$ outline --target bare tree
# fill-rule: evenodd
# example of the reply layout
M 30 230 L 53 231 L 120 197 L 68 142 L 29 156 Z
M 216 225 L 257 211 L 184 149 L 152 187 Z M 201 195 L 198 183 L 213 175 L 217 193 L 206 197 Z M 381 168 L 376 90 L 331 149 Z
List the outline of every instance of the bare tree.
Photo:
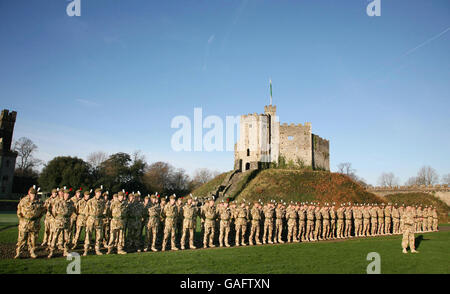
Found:
M 406 186 L 411 186 L 418 185 L 417 182 L 417 177 L 410 177 L 405 183 Z
M 350 176 L 356 172 L 357 171 L 352 168 L 352 164 L 349 162 L 346 162 L 338 164 L 337 169 L 338 167 L 338 173 L 346 174 L 346 175 Z
M 438 183 L 439 179 L 439 177 L 436 170 L 430 166 L 423 166 L 419 171 L 416 178 L 417 178 L 417 184 L 422 185 L 433 185 Z
M 87 158 L 87 162 L 93 167 L 91 168 L 97 169 L 102 163 L 108 159 L 108 155 L 105 152 L 101 151 L 96 151 L 98 152 L 93 152 L 88 155 Z
M 394 174 L 391 172 L 387 173 L 382 173 L 379 178 L 378 180 L 378 184 L 381 186 L 386 187 L 390 187 L 397 186 L 399 183 L 398 178 L 396 178 Z
M 450 172 L 449 174 L 443 175 L 442 178 L 442 184 L 445 184 L 450 185 Z
M 16 141 L 14 143 L 13 148 L 18 154 L 16 164 L 17 169 L 23 172 L 31 170 L 35 167 L 39 166 L 42 162 L 42 161 L 33 157 L 33 153 L 37 151 L 38 147 L 31 139 L 25 137 L 21 137 Z
M 194 181 L 199 184 L 203 184 L 208 182 L 209 181 L 214 177 L 214 173 L 210 170 L 206 168 L 198 168 L 194 173 L 193 181 Z

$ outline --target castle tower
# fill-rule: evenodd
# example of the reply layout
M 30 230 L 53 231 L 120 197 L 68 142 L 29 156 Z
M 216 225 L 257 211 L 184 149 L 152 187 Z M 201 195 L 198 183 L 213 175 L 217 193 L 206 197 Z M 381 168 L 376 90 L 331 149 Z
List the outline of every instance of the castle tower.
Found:
M 12 191 L 12 186 L 16 159 L 18 153 L 12 150 L 11 149 L 12 140 L 13 136 L 13 132 L 17 113 L 14 111 L 10 112 L 6 109 L 1 111 L 0 118 L 0 197 L 4 197 L 10 195 Z
M 276 105 L 266 105 L 264 108 L 264 112 L 267 117 L 268 115 L 268 123 L 269 121 L 268 128 L 269 138 L 268 142 L 269 146 L 268 151 L 268 157 L 263 159 L 264 162 L 278 162 L 279 150 L 279 120 L 276 114 Z

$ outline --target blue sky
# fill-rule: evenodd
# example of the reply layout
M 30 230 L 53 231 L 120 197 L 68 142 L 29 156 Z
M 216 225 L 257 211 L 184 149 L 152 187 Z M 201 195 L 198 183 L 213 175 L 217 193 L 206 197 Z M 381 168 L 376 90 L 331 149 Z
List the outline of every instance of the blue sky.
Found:
M 242 0 L 135 1 L 117 0 L 82 0 L 81 17 L 69 17 L 66 13 L 67 0 L 50 1 L 0 0 L 0 107 L 19 111 L 13 138 L 30 137 L 39 147 L 38 158 L 48 160 L 58 155 L 70 155 L 85 158 L 89 153 L 100 150 L 110 153 L 142 150 L 149 162 L 166 161 L 191 173 L 197 168 L 204 167 L 220 171 L 230 170 L 233 166 L 233 152 L 176 152 L 171 149 L 170 140 L 175 130 L 169 126 L 173 117 L 183 115 L 193 118 L 194 107 L 202 107 L 203 115 L 232 116 L 256 112 L 261 113 L 269 100 L 268 79 L 272 77 L 274 99 L 281 122 L 294 123 L 311 122 L 314 133 L 330 140 L 331 170 L 340 162 L 351 162 L 359 175 L 374 185 L 382 172 L 393 172 L 404 182 L 423 165 L 432 165 L 440 175 L 450 173 L 450 110 L 450 2 L 446 0 L 382 0 L 381 17 L 369 17 L 366 13 L 367 0 L 300 0 L 296 1 Z

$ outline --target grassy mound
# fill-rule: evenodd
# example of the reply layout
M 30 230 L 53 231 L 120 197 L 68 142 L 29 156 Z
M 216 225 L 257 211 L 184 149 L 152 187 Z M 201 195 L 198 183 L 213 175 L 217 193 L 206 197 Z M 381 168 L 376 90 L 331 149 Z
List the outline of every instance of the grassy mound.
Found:
M 268 169 L 262 171 L 248 183 L 241 193 L 237 195 L 237 199 L 256 200 L 261 199 L 266 201 L 272 199 L 282 199 L 285 201 L 309 201 L 316 200 L 322 202 L 333 202 L 340 203 L 344 202 L 371 203 L 380 203 L 385 201 L 381 198 L 368 192 L 361 186 L 353 181 L 345 175 L 323 171 L 311 171 Z
M 192 195 L 201 197 L 206 196 L 214 191 L 216 191 L 225 178 L 225 177 L 231 173 L 231 172 L 232 171 L 220 174 L 210 181 L 206 183 L 195 189 L 192 191 Z
M 449 215 L 448 215 L 450 211 L 450 207 L 444 202 L 438 198 L 430 194 L 426 193 L 416 192 L 411 193 L 401 193 L 391 194 L 384 197 L 389 202 L 401 204 L 410 205 L 415 205 L 419 204 L 426 205 L 432 205 L 437 208 L 438 213 L 440 222 L 448 222 L 450 219 Z

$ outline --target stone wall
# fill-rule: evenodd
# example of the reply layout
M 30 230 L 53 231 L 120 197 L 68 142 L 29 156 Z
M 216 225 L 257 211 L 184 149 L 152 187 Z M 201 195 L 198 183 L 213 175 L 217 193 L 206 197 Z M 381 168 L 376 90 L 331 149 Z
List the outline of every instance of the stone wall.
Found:
M 311 124 L 309 123 L 295 125 L 295 124 L 288 125 L 285 123 L 279 126 L 280 152 L 280 156 L 283 156 L 286 160 L 287 164 L 290 160 L 295 164 L 299 164 L 298 160 L 302 161 L 305 166 L 312 166 L 312 152 L 311 129 Z
M 440 199 L 448 205 L 450 206 L 450 188 L 446 185 L 432 185 L 428 186 L 423 185 L 419 186 L 406 186 L 384 187 L 371 187 L 367 188 L 367 191 L 383 197 L 387 195 L 401 193 L 426 193 L 431 194 Z
M 318 136 L 319 135 L 312 134 L 311 139 L 312 137 L 312 154 L 313 168 L 316 169 L 330 170 L 329 155 L 329 141 Z

